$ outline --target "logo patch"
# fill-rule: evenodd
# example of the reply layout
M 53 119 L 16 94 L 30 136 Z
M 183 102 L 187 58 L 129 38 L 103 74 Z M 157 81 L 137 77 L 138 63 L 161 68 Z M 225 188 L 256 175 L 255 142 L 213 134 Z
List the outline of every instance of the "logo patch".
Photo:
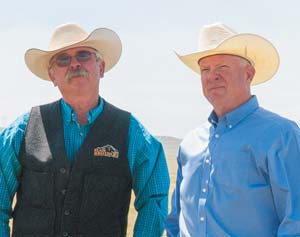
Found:
M 119 158 L 119 151 L 111 145 L 105 145 L 105 146 L 94 148 L 94 156 L 102 156 L 115 158 Z

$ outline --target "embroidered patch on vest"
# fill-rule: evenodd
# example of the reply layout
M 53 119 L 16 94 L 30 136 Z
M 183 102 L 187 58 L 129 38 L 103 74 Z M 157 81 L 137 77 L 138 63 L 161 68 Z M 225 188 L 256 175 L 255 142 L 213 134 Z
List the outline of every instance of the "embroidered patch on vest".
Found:
M 94 156 L 102 156 L 115 158 L 119 158 L 119 151 L 111 145 L 105 145 L 105 146 L 94 148 Z

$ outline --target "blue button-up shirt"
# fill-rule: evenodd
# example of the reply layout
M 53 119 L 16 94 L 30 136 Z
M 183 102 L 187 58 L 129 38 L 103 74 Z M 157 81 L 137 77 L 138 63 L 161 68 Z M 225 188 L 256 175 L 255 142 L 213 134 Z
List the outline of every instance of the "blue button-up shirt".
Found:
M 176 186 L 172 198 L 172 210 L 165 224 L 168 236 L 201 237 L 284 237 L 300 236 L 300 140 L 299 129 L 295 123 L 259 107 L 256 97 L 254 95 L 249 101 L 219 119 L 213 111 L 209 118 L 209 122 L 189 133 L 180 145 L 178 159 L 178 168 Z
M 167 214 L 167 200 L 169 185 L 169 176 L 164 153 L 161 144 L 145 129 L 141 123 L 136 120 L 134 116 L 131 115 L 128 136 L 128 159 L 133 181 L 133 188 L 136 197 L 135 202 L 135 207 L 138 213 L 134 231 L 134 236 L 154 237 L 161 236 L 163 229 L 163 221 Z M 17 176 L 20 174 L 22 168 L 17 158 L 24 135 L 29 116 L 28 112 L 2 131 L 0 135 L 0 237 L 9 237 L 9 232 L 8 221 L 12 213 L 12 200 L 18 186 Z M 68 158 L 72 160 L 88 133 L 95 119 L 100 116 L 104 106 L 104 101 L 100 99 L 99 104 L 96 108 L 88 112 L 87 116 L 88 120 L 87 124 L 80 126 L 77 120 L 75 111 L 63 100 L 61 100 L 65 147 Z

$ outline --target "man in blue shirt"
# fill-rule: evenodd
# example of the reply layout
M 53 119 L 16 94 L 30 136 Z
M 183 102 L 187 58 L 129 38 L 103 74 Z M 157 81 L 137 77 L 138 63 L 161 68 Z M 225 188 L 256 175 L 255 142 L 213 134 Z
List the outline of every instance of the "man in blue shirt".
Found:
M 177 178 L 176 185 L 172 198 L 172 210 L 165 223 L 168 236 L 201 237 L 267 237 L 300 236 L 300 141 L 299 130 L 295 123 L 266 110 L 260 107 L 256 96 L 251 95 L 250 86 L 267 81 L 276 73 L 279 63 L 278 53 L 271 43 L 258 35 L 250 34 L 238 34 L 224 24 L 217 23 L 203 27 L 200 36 L 200 48 L 198 53 L 178 57 L 190 68 L 201 75 L 203 94 L 214 108 L 207 123 L 197 128 L 186 136 L 179 148 Z
M 50 81 L 61 91 L 62 99 L 53 103 L 32 108 L 31 112 L 20 117 L 0 133 L 0 237 L 8 237 L 10 232 L 8 221 L 13 216 L 13 236 L 43 236 L 47 237 L 62 236 L 126 236 L 127 220 L 131 192 L 133 188 L 136 197 L 134 205 L 138 213 L 133 236 L 157 237 L 162 235 L 163 221 L 167 215 L 167 199 L 169 184 L 169 177 L 163 149 L 160 143 L 131 114 L 112 105 L 99 96 L 99 79 L 118 62 L 121 52 L 121 41 L 114 31 L 101 27 L 89 34 L 76 24 L 67 24 L 58 27 L 54 32 L 47 51 L 36 49 L 29 49 L 25 55 L 25 61 L 29 69 L 36 75 L 42 79 Z M 17 192 L 17 203 L 12 213 L 12 199 Z

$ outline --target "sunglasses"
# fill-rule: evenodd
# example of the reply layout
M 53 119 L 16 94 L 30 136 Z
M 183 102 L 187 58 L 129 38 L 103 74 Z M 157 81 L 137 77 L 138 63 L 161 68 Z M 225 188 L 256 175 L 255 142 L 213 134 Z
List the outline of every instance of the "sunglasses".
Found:
M 51 61 L 50 66 L 52 66 L 54 62 L 60 67 L 65 67 L 70 65 L 72 60 L 72 57 L 74 56 L 71 56 L 65 53 L 62 53 L 57 56 Z M 97 53 L 86 50 L 82 50 L 77 52 L 76 51 L 75 57 L 77 61 L 81 63 L 81 62 L 85 62 L 89 61 L 92 57 L 93 52 L 95 54 Z

